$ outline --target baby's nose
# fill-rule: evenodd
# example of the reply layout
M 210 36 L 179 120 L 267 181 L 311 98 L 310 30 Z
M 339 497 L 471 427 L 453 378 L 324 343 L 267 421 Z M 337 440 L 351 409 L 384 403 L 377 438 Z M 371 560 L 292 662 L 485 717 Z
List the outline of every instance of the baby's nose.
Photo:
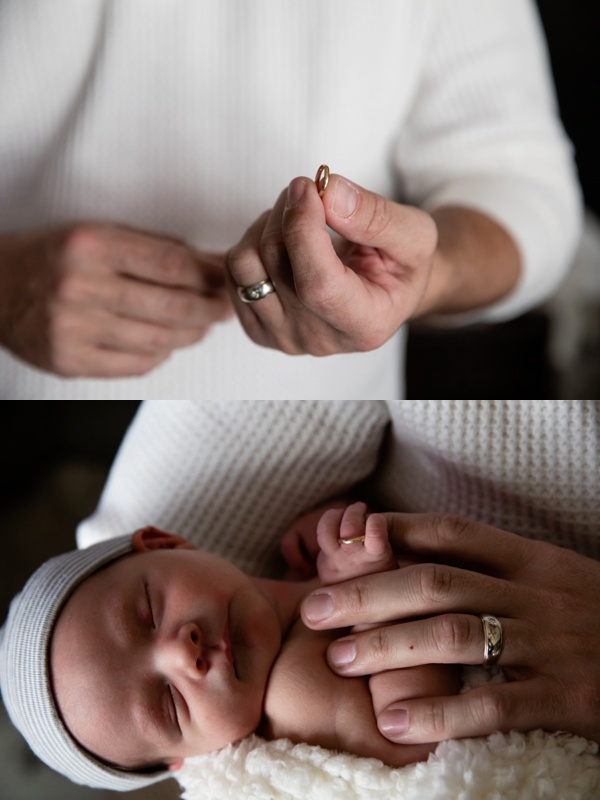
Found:
M 169 660 L 176 669 L 185 671 L 189 675 L 195 677 L 204 675 L 207 670 L 207 664 L 203 652 L 203 643 L 201 631 L 196 623 L 191 622 L 181 626 L 173 641 L 167 643 L 166 649 Z

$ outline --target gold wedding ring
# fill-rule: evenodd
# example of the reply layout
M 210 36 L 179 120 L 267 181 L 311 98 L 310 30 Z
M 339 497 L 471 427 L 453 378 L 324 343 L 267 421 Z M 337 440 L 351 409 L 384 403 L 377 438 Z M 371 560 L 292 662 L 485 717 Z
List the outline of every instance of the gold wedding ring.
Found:
M 352 538 L 338 538 L 338 543 L 345 544 L 364 543 L 365 539 L 365 535 Z
M 320 198 L 323 196 L 328 185 L 330 172 L 329 168 L 326 164 L 322 164 L 318 169 L 316 175 L 315 180 Z

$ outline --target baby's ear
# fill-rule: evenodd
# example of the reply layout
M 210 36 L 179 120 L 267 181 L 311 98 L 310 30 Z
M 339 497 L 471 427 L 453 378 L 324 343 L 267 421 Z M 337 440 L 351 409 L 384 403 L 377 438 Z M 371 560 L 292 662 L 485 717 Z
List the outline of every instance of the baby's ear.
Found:
M 162 549 L 197 549 L 194 545 L 183 537 L 165 532 L 151 526 L 136 530 L 132 537 L 132 545 L 135 552 L 147 552 Z

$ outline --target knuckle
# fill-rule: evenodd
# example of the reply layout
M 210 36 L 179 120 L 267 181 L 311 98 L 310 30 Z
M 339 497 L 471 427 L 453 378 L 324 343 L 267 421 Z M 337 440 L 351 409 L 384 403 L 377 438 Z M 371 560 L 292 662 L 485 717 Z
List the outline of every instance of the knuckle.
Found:
M 453 589 L 453 583 L 452 572 L 447 568 L 441 565 L 435 564 L 425 564 L 418 570 L 419 582 L 419 589 L 421 597 L 425 600 L 435 604 L 443 602 L 451 596 Z
M 554 692 L 550 693 L 555 699 L 557 716 L 561 713 L 565 714 L 564 704 L 572 712 L 573 708 L 578 710 L 578 716 L 589 716 L 591 713 L 595 719 L 600 718 L 600 678 L 592 677 L 580 674 L 579 680 L 574 680 L 568 687 L 566 691 L 557 691 L 555 686 Z M 565 696 L 568 701 L 566 704 L 558 702 Z
M 146 339 L 146 343 L 152 352 L 163 352 L 171 350 L 173 347 L 173 341 L 174 337 L 172 332 L 168 329 L 164 328 L 153 327 Z
M 82 223 L 69 228 L 66 232 L 62 244 L 62 251 L 67 260 L 74 261 L 78 261 L 83 258 L 87 258 L 97 254 L 102 245 L 103 231 L 103 227 L 90 223 Z
M 386 628 L 377 628 L 368 636 L 367 651 L 371 660 L 376 663 L 388 663 L 392 650 L 392 644 Z
M 232 277 L 235 284 L 239 286 L 249 285 L 253 283 L 257 272 L 257 256 L 256 252 L 243 245 L 236 245 L 228 252 L 227 259 L 227 264 L 229 272 Z
M 172 322 L 180 322 L 190 317 L 193 311 L 193 296 L 187 292 L 172 290 L 165 290 L 160 292 L 160 296 L 159 304 L 163 313 L 168 320 Z
M 503 692 L 482 690 L 476 697 L 476 701 L 472 707 L 473 722 L 479 729 L 494 730 L 501 730 L 505 728 L 506 722 L 510 717 L 510 710 L 506 696 Z
M 427 726 L 428 730 L 431 734 L 431 741 L 440 741 L 448 737 L 446 730 L 447 726 L 446 719 L 446 709 L 444 703 L 440 701 L 434 700 L 430 704 L 427 722 Z
M 87 298 L 88 294 L 86 290 L 86 282 L 80 273 L 70 270 L 62 272 L 57 280 L 55 288 L 55 297 L 59 302 L 76 304 L 82 302 Z
M 190 257 L 184 247 L 168 244 L 164 249 L 157 261 L 157 271 L 159 280 L 163 280 L 169 283 L 173 283 L 181 279 L 190 263 Z
M 288 260 L 286 247 L 280 234 L 277 230 L 265 231 L 261 239 L 260 248 L 261 255 L 263 262 L 267 264 L 278 265 L 284 263 Z
M 472 632 L 469 620 L 466 616 L 458 614 L 446 614 L 433 619 L 433 629 L 432 631 L 433 643 L 436 648 L 441 654 L 453 656 L 456 654 L 464 654 L 469 648 L 472 643 Z
M 370 209 L 370 214 L 366 222 L 365 231 L 366 237 L 370 240 L 375 240 L 381 237 L 387 230 L 391 222 L 391 217 L 388 202 L 381 195 L 375 194 L 372 206 Z
M 344 600 L 344 604 L 349 618 L 362 616 L 368 609 L 369 601 L 369 593 L 366 584 L 359 579 L 355 579 L 347 588 Z
M 469 527 L 469 521 L 465 518 L 455 514 L 431 514 L 429 520 L 429 526 L 436 540 L 436 544 L 442 547 L 459 545 L 465 537 Z
M 338 305 L 340 301 L 339 290 L 336 284 L 327 277 L 324 276 L 320 278 L 314 277 L 310 281 L 304 280 L 296 280 L 295 287 L 298 298 L 302 304 L 311 309 L 317 311 L 331 311 L 337 309 Z

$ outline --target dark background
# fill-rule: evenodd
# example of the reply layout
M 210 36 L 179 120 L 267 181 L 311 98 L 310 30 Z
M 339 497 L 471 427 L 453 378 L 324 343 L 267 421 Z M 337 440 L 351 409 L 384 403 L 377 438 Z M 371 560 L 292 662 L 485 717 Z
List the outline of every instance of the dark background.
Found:
M 579 364 L 573 364 L 573 375 L 558 376 L 548 354 L 551 320 L 544 309 L 537 309 L 517 319 L 492 326 L 480 325 L 442 332 L 422 325 L 410 325 L 407 359 L 407 398 L 487 399 L 496 398 L 549 399 L 562 398 L 594 399 L 600 396 L 600 346 L 597 340 L 592 342 L 589 350 L 581 354 Z M 600 33 L 600 0 L 539 0 L 538 5 L 546 32 L 563 125 L 575 146 L 577 165 L 587 207 L 600 216 L 600 170 L 598 152 L 598 127 L 600 62 L 598 40 Z

